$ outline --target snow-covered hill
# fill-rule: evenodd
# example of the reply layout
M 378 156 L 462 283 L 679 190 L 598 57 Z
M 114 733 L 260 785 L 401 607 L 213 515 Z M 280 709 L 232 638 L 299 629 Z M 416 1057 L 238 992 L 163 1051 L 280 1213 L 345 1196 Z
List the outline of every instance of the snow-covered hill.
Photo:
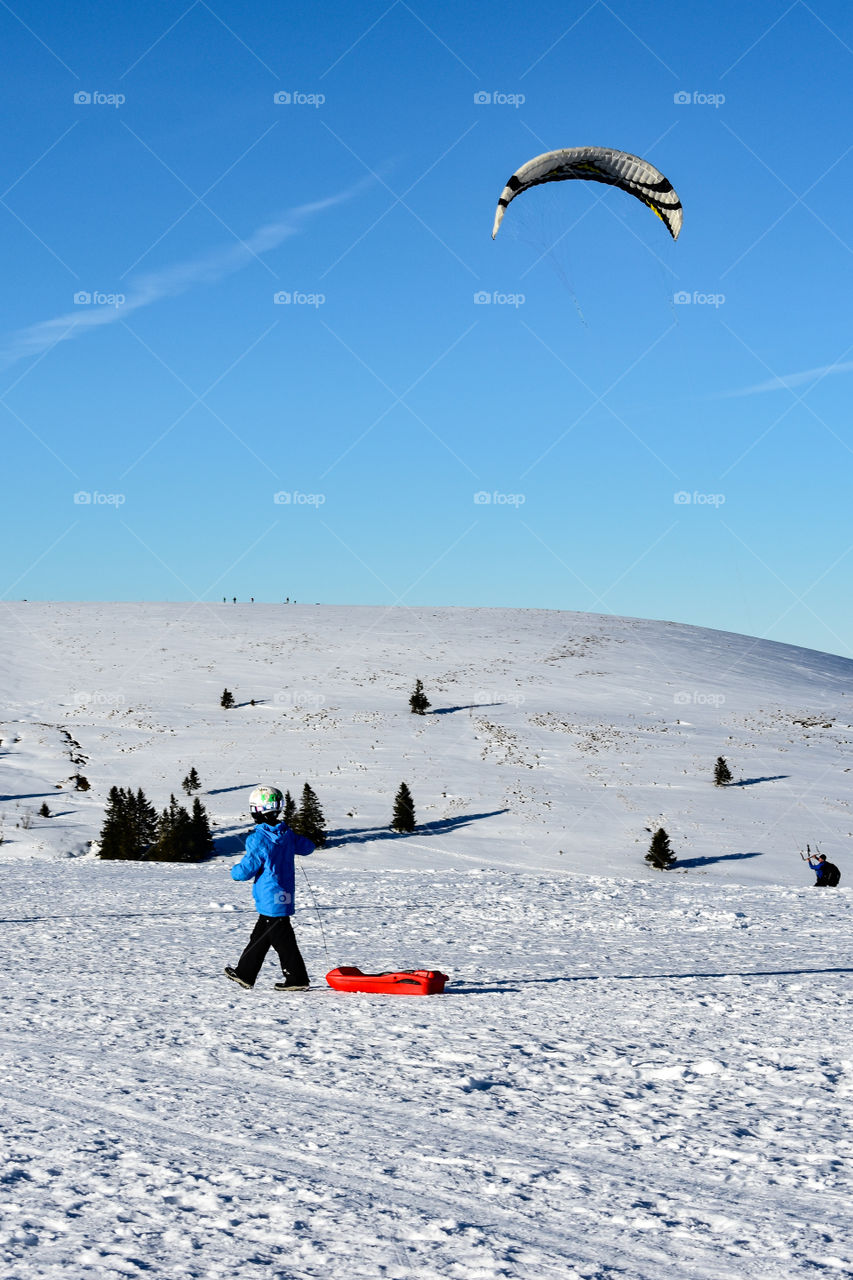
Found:
M 0 849 L 0 1136 L 0 1264 L 9 1280 L 658 1280 L 793 1280 L 853 1276 L 850 1161 L 853 1082 L 849 773 L 851 662 L 780 645 L 669 624 L 555 613 L 238 606 L 13 605 L 0 609 L 3 717 L 0 776 L 6 840 Z M 246 829 L 246 791 L 259 780 L 317 788 L 335 837 L 297 879 L 297 932 L 315 988 L 299 995 L 274 993 L 271 960 L 251 992 L 225 980 L 255 920 L 247 887 L 227 875 Z M 141 786 L 161 805 L 193 764 L 200 772 L 222 855 L 198 866 L 102 862 L 88 855 L 111 784 Z M 322 984 L 325 970 L 349 962 L 367 969 L 430 966 L 450 973 L 447 994 L 423 999 L 338 994 Z M 818 840 L 847 874 L 840 890 L 815 891 L 795 849 Z M 650 825 L 669 829 L 684 873 L 654 873 L 642 862 Z M 392 796 L 402 778 L 412 785 L 421 826 L 411 838 L 388 833 Z M 424 679 L 432 714 L 411 716 L 407 699 L 417 677 Z M 722 752 L 740 785 L 714 789 L 711 766 Z M 91 780 L 90 792 L 72 790 L 75 774 Z M 226 685 L 240 705 L 219 708 Z M 56 817 L 34 816 L 45 799 Z
M 4 824 L 3 858 L 80 854 L 97 835 L 110 785 L 142 786 L 160 808 L 191 766 L 198 768 L 223 852 L 234 852 L 245 827 L 247 790 L 261 780 L 298 792 L 306 779 L 316 788 L 335 836 L 329 862 L 342 866 L 501 866 L 644 876 L 648 829 L 664 824 L 686 872 L 729 882 L 802 883 L 805 875 L 795 851 L 809 841 L 843 864 L 852 836 L 853 661 L 766 641 L 668 623 L 541 611 L 232 605 L 10 604 L 0 607 L 1 808 Z M 405 779 L 413 790 L 420 829 L 413 837 L 391 839 L 387 830 L 395 789 Z M 433 707 L 425 717 L 411 716 L 407 702 L 416 677 L 422 678 Z M 711 784 L 717 755 L 728 758 L 737 784 L 722 791 Z M 77 793 L 69 779 L 78 772 L 89 778 L 91 791 Z M 225 712 L 218 702 L 227 685 L 239 705 Z M 44 799 L 57 817 L 37 817 Z

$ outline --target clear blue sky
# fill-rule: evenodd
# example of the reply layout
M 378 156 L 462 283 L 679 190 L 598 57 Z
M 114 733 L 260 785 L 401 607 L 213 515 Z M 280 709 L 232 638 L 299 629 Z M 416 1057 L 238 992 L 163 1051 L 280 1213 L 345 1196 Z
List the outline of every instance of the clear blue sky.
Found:
M 240 600 L 529 606 L 665 617 L 853 654 L 850 403 L 853 388 L 852 11 L 847 0 L 550 2 L 205 3 L 163 2 L 132 6 L 17 3 L 0 9 L 6 71 L 0 88 L 7 122 L 2 198 L 3 598 Z M 678 244 L 650 212 L 621 192 L 577 181 L 536 189 L 512 203 L 496 242 L 489 237 L 497 197 L 512 170 L 541 151 L 587 143 L 643 154 L 673 181 L 686 210 Z

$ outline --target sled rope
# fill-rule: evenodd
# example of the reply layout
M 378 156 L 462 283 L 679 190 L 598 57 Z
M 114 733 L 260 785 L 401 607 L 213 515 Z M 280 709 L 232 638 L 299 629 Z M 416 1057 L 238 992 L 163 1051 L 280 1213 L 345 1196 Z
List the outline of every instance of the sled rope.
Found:
M 331 961 L 326 940 L 325 932 L 323 927 L 321 915 L 315 894 L 305 871 L 300 860 L 299 866 L 309 890 L 314 904 L 320 928 L 324 949 L 328 963 L 331 967 Z

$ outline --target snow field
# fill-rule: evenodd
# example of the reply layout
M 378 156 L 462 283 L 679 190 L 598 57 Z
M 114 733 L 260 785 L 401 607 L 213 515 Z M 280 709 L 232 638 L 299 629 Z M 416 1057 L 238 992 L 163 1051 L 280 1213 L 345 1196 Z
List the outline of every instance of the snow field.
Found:
M 246 889 L 227 878 L 228 859 L 197 867 L 111 866 L 78 859 L 35 879 L 26 863 L 6 865 L 3 925 L 3 1105 L 9 1126 L 0 1257 L 9 1280 L 63 1277 L 97 1280 L 148 1274 L 176 1277 L 402 1277 L 634 1278 L 853 1275 L 849 1217 L 851 1042 L 850 894 L 718 886 L 662 877 L 654 884 L 484 871 L 340 872 L 319 852 L 307 863 L 319 914 L 299 877 L 297 932 L 315 981 L 333 964 L 444 967 L 452 980 L 446 996 L 409 999 L 342 995 L 322 986 L 302 996 L 274 994 L 271 958 L 253 992 L 240 991 L 220 974 L 236 958 L 253 922 Z

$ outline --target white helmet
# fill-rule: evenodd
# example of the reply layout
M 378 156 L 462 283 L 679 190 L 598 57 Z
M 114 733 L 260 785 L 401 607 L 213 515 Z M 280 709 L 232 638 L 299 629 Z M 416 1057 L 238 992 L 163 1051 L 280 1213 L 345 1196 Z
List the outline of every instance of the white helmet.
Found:
M 256 823 L 277 821 L 283 807 L 284 799 L 281 791 L 274 787 L 259 786 L 252 791 L 249 800 L 250 813 Z

